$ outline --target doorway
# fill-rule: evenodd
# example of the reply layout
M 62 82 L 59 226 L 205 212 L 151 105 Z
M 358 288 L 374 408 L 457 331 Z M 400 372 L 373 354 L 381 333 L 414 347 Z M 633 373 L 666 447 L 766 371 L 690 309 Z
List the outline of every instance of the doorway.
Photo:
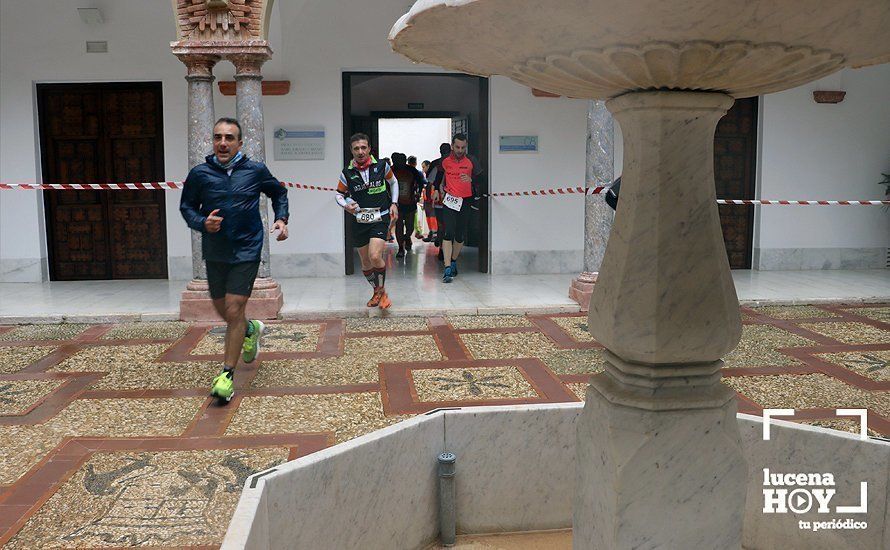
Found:
M 164 181 L 162 88 L 160 81 L 132 83 L 36 84 L 43 179 L 46 183 L 109 183 Z M 112 279 L 167 279 L 167 257 L 164 190 L 69 191 L 44 191 L 50 278 L 58 281 Z
M 378 158 L 389 155 L 392 151 L 381 150 L 380 121 L 403 122 L 408 119 L 449 119 L 451 123 L 450 133 L 454 134 L 455 128 L 467 134 L 470 153 L 478 159 L 484 172 L 480 187 L 483 193 L 488 192 L 488 79 L 460 74 L 364 72 L 343 72 L 343 104 L 344 166 L 352 159 L 348 139 L 353 133 L 361 132 L 370 136 L 373 155 Z M 478 249 L 477 269 L 481 272 L 489 272 L 489 211 L 487 199 L 482 199 L 473 219 L 467 245 Z M 352 245 L 351 217 L 344 213 L 344 242 L 345 274 L 354 274 L 356 262 Z M 418 162 L 438 158 L 438 142 L 432 158 L 422 157 L 416 147 L 395 149 L 418 157 Z
M 719 122 L 715 133 L 714 146 L 714 172 L 717 197 L 721 199 L 753 199 L 755 193 L 757 116 L 758 97 L 736 99 L 733 106 Z M 725 246 L 731 269 L 751 269 L 752 262 L 754 206 L 718 205 L 718 208 Z

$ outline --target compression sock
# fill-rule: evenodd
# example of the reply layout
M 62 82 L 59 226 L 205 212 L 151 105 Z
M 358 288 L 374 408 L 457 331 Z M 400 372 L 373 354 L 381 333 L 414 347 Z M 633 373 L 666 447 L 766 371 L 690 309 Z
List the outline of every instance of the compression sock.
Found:
M 374 269 L 369 270 L 363 270 L 362 272 L 368 282 L 375 288 L 378 286 L 377 281 L 377 276 Z

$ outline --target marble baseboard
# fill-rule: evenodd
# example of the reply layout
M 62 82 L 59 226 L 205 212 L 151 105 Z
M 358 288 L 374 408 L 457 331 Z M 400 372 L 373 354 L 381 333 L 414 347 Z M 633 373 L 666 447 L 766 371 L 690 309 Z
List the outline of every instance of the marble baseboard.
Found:
M 753 252 L 753 268 L 757 270 L 812 270 L 835 269 L 875 269 L 887 267 L 888 248 L 755 248 Z
M 192 280 L 192 260 L 191 256 L 168 256 L 168 280 L 187 281 Z
M 313 254 L 272 254 L 271 259 L 271 270 L 272 278 L 317 277 L 339 277 L 344 275 L 343 254 L 325 253 L 315 253 Z M 192 260 L 190 256 L 169 256 L 168 261 L 168 279 L 173 280 L 192 280 Z
M 558 273 L 580 273 L 583 265 L 583 250 L 523 250 L 501 251 L 491 251 L 491 273 L 496 274 L 535 274 Z
M 2 258 L 0 261 L 0 282 L 42 282 L 48 280 L 48 268 L 45 258 Z
M 273 254 L 270 259 L 271 265 L 271 273 L 273 278 L 315 277 L 343 277 L 345 272 L 345 265 L 342 253 L 306 253 L 304 254 Z
M 538 530 L 571 526 L 575 485 L 575 427 L 584 403 L 464 408 L 422 415 L 279 466 L 273 473 L 259 477 L 252 489 L 249 477 L 221 548 L 294 549 L 422 547 L 434 540 L 438 533 L 436 457 L 443 449 L 456 453 L 456 504 L 458 532 L 474 533 Z M 739 413 L 742 448 L 748 468 L 743 536 L 744 549 L 834 550 L 890 548 L 890 513 L 887 502 L 890 479 L 890 444 L 874 440 L 863 441 L 853 434 L 773 420 L 770 441 L 762 441 L 762 418 Z M 868 514 L 763 514 L 763 467 L 778 473 L 833 473 L 837 492 L 830 507 L 858 505 L 860 481 L 868 482 Z M 868 522 L 868 529 L 808 531 L 799 529 L 798 520 L 827 521 L 836 517 Z

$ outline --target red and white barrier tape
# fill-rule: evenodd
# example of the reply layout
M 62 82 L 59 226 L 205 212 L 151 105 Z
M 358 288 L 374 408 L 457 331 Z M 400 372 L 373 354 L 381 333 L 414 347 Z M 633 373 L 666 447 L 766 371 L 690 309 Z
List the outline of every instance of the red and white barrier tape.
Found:
M 0 190 L 11 190 L 15 189 L 28 190 L 151 190 L 182 189 L 184 182 L 168 181 L 161 182 L 106 183 L 90 184 L 47 184 L 25 183 L 0 183 Z M 890 200 L 764 200 L 718 199 L 716 203 L 726 205 L 864 205 L 885 205 L 890 206 Z M 587 195 L 600 194 L 606 191 L 608 187 L 599 186 L 591 188 L 575 187 L 506 192 L 496 192 L 483 195 L 483 197 L 507 197 L 544 196 L 574 194 L 582 194 Z M 334 192 L 336 188 L 281 181 L 282 186 L 290 188 Z

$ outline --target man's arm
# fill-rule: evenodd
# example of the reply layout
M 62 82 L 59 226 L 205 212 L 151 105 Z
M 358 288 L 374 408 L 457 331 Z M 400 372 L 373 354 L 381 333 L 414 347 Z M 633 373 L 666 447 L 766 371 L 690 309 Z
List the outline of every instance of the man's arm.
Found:
M 201 191 L 201 186 L 194 174 L 194 170 L 191 170 L 185 181 L 179 207 L 182 216 L 189 227 L 194 230 L 202 232 L 206 232 L 205 223 L 207 217 L 202 215 L 200 211 L 201 203 L 200 195 Z
M 391 220 L 396 220 L 398 217 L 398 209 L 399 183 L 388 163 L 386 166 L 385 178 L 391 189 L 391 204 L 390 209 Z
M 481 197 L 482 183 L 484 180 L 485 174 L 478 160 L 474 156 L 469 156 L 473 166 L 472 175 L 472 181 L 471 185 L 473 196 L 477 199 Z
M 262 166 L 260 174 L 261 180 L 261 192 L 265 194 L 271 199 L 273 210 L 275 217 L 275 221 L 281 220 L 286 224 L 289 217 L 289 207 L 287 195 L 287 189 L 273 176 L 265 165 L 260 165 Z

